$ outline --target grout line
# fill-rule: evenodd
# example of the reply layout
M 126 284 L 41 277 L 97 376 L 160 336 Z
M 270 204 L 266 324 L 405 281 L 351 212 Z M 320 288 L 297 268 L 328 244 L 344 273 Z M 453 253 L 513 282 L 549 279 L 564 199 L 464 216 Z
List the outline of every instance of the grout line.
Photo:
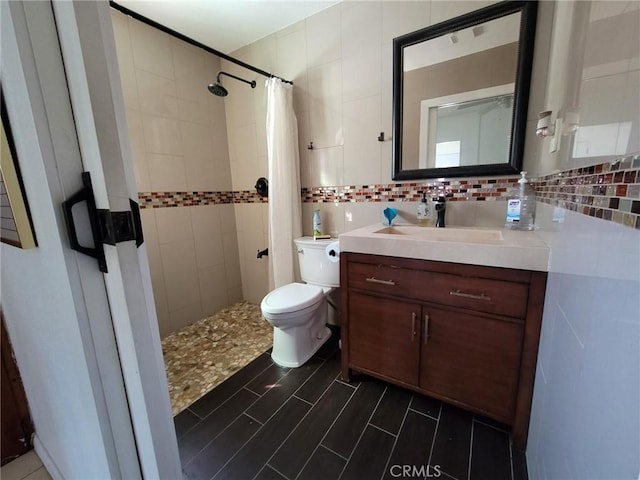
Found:
M 267 466 L 269 463 L 279 450 L 289 438 L 309 415 L 313 408 L 311 406 L 295 426 L 291 430 L 289 433 L 282 441 L 274 451 L 272 455 L 269 457 L 265 463 Z M 285 403 L 286 403 L 292 398 L 294 398 L 292 394 Z M 286 476 L 285 474 L 285 478 L 289 478 Z
M 319 443 L 318 447 L 323 448 L 337 456 L 342 459 L 346 461 L 349 459 L 340 454 L 336 452 L 330 448 L 320 444 Z
M 323 445 L 322 444 L 326 437 L 333 427 L 345 409 L 352 399 L 355 394 L 355 388 L 352 393 L 341 409 L 335 417 L 333 421 L 323 436 L 318 443 L 318 444 L 302 467 L 296 478 L 302 473 L 309 462 L 318 449 L 318 448 L 322 447 L 340 457 L 345 460 L 345 466 L 347 462 L 348 464 L 348 459 L 339 454 Z
M 274 386 L 279 384 L 283 378 L 289 375 L 293 369 L 289 369 L 285 371 L 283 375 L 279 376 L 270 388 L 262 393 L 257 392 L 253 390 L 249 387 L 250 383 L 251 383 L 273 366 L 275 366 L 280 369 L 284 368 L 279 366 L 274 363 L 272 363 L 259 374 L 245 384 L 243 388 L 261 397 L 267 393 Z
M 445 475 L 443 476 L 452 480 L 458 480 L 457 477 L 455 477 L 441 470 L 440 471 L 441 475 Z
M 383 470 L 381 478 L 384 478 L 385 473 L 388 471 L 390 461 L 397 444 L 400 437 L 400 433 L 401 433 L 406 421 L 407 416 L 410 409 L 409 406 L 411 403 L 411 399 L 408 405 L 407 405 L 403 418 L 393 445 L 388 459 Z
M 250 441 L 254 438 L 275 415 L 281 410 L 283 406 L 287 403 L 288 399 L 282 403 L 274 412 L 262 425 L 239 449 L 225 462 L 211 479 L 212 480 L 237 456 Z M 254 419 L 245 412 L 252 406 L 249 406 L 244 412 L 239 415 L 245 415 L 248 417 Z M 256 401 L 257 402 L 259 398 L 263 397 L 259 397 Z
M 418 394 L 414 392 L 411 400 L 409 406 L 409 408 L 416 412 L 427 416 L 436 420 L 439 420 L 441 411 L 441 407 L 443 402 L 441 400 L 433 399 L 433 398 L 426 395 Z M 435 400 L 439 402 L 438 414 L 437 417 L 435 417 L 429 414 L 420 411 L 414 408 L 412 408 L 413 402 L 414 399 L 418 397 L 415 395 L 426 396 L 431 399 Z
M 268 461 L 256 474 L 252 479 L 253 480 L 255 480 L 260 474 L 264 469 L 268 468 L 274 471 L 286 479 L 289 479 L 289 477 L 285 475 L 272 466 L 268 464 Z
M 357 389 L 357 386 L 354 385 L 343 381 L 339 379 L 334 379 L 335 382 L 338 382 L 346 386 L 353 388 L 354 390 Z
M 475 414 L 473 420 L 473 421 L 485 426 L 489 427 L 502 433 L 507 433 L 507 434 L 511 433 L 509 431 L 492 424 L 476 419 Z
M 511 480 L 515 480 L 514 478 L 515 472 L 514 474 L 513 457 L 513 449 L 512 447 L 513 445 L 510 437 L 509 440 L 509 448 L 510 466 L 511 476 Z
M 241 452 L 244 448 L 264 427 L 283 407 L 287 403 L 291 397 L 290 397 L 280 405 L 276 410 L 254 434 L 239 448 L 235 452 L 216 473 L 211 479 L 212 480 Z M 245 410 L 241 415 L 245 415 L 250 418 L 254 418 L 247 415 Z M 303 420 L 306 416 L 306 415 L 302 417 Z M 294 429 L 300 424 L 298 423 Z
M 309 402 L 309 401 L 302 398 L 298 396 L 294 393 L 292 396 L 292 397 L 304 402 L 313 407 L 314 405 L 315 407 L 315 403 Z M 320 399 L 322 397 L 321 395 Z
M 283 441 L 269 458 L 266 463 L 268 464 L 271 460 L 277 453 L 284 444 L 293 433 L 307 417 L 311 412 L 317 403 L 322 399 L 329 389 L 334 385 L 332 381 L 325 389 L 320 396 L 316 402 L 316 404 L 313 404 L 305 400 L 298 397 L 294 393 L 292 397 L 300 400 L 312 406 L 305 415 L 296 426 L 292 429 L 290 433 Z M 296 477 L 304 470 L 304 468 L 317 449 L 317 446 L 312 452 L 308 459 L 305 463 Z M 326 363 L 326 359 L 320 365 L 314 372 L 314 374 Z M 297 392 L 306 382 L 305 382 L 295 391 Z M 333 425 L 334 421 L 329 428 L 330 429 Z M 309 378 L 314 375 L 312 373 Z M 347 401 L 345 405 L 349 402 Z M 325 434 L 326 437 L 326 431 Z
M 395 438 L 397 437 L 397 434 L 394 434 L 376 425 L 371 423 L 367 423 L 367 426 L 370 426 L 383 432 Z
M 245 386 L 240 389 L 240 390 L 244 390 L 251 393 L 252 394 L 257 396 L 258 398 L 258 399 L 262 397 L 263 394 L 258 393 Z
M 436 440 L 439 427 L 440 417 L 441 416 L 442 404 L 440 406 L 436 426 L 433 437 L 429 455 L 428 460 L 428 465 L 431 465 L 431 461 Z
M 340 479 L 344 473 L 349 463 L 361 440 L 368 425 L 376 411 L 382 399 L 388 388 L 386 385 L 385 388 L 380 396 L 380 397 L 374 408 L 358 439 L 350 454 L 347 462 L 340 473 L 337 479 Z M 390 451 L 389 455 L 392 453 Z
M 320 359 L 322 360 L 319 365 L 314 371 L 310 373 L 307 379 L 294 391 L 293 395 L 294 395 L 307 384 L 316 373 L 326 364 L 327 360 L 328 359 Z M 326 388 L 324 392 L 323 390 L 323 394 L 326 392 Z
M 473 453 L 474 433 L 475 425 L 473 421 L 471 423 L 471 429 L 470 442 L 469 453 L 468 468 L 467 479 L 469 480 L 471 477 L 472 457 Z
M 187 433 L 189 431 L 204 419 L 204 417 L 202 417 L 199 415 L 194 411 L 189 408 L 192 404 L 189 406 L 184 410 L 182 411 L 188 411 L 193 414 L 193 415 L 199 419 L 199 421 L 186 432 L 183 433 Z M 176 416 L 180 414 L 181 412 L 180 413 L 176 415 Z
M 245 412 L 244 412 L 238 416 L 238 418 L 242 415 L 244 415 L 248 417 L 252 420 L 259 424 L 259 425 L 263 425 L 265 424 L 250 415 L 245 411 Z
M 430 415 L 412 408 L 410 407 L 407 409 L 411 410 L 411 411 L 426 417 L 430 419 L 437 421 L 435 422 L 439 421 L 439 415 L 438 417 L 434 417 Z
M 303 465 L 298 473 L 295 478 L 297 479 L 301 474 L 310 461 L 311 459 L 315 454 L 318 449 L 318 448 L 323 447 L 319 442 L 318 444 L 311 453 Z M 343 459 L 345 457 L 339 456 Z M 334 453 L 336 452 L 331 452 Z
M 186 467 L 188 465 L 204 450 L 223 433 L 236 421 L 245 413 L 242 412 L 232 421 L 224 428 L 220 431 L 212 438 L 207 442 L 205 444 L 184 466 Z M 260 399 L 259 395 L 245 410 L 245 411 L 249 408 Z M 247 415 L 250 419 L 257 421 L 261 426 L 262 424 L 248 415 Z M 237 393 L 243 389 L 239 389 Z M 184 436 L 180 438 L 184 438 Z
M 269 422 L 279 411 L 287 402 L 293 395 L 292 393 L 286 400 L 285 399 L 282 403 L 272 414 L 264 423 L 265 424 Z
M 245 387 L 268 369 L 272 365 L 269 365 L 266 367 L 242 385 L 235 391 L 223 402 L 203 417 L 199 417 L 196 413 L 196 415 L 203 420 L 205 419 L 220 408 L 226 403 L 234 396 L 243 389 L 245 389 L 254 394 L 258 395 L 258 398 L 260 398 L 260 395 Z M 216 387 L 210 391 L 213 392 Z M 203 398 L 205 397 L 200 397 Z

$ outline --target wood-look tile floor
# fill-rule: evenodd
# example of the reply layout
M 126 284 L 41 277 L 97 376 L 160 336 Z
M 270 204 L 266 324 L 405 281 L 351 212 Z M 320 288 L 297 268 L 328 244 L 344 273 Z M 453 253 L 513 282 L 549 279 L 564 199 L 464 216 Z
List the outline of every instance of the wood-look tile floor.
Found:
M 260 306 L 246 302 L 242 302 L 224 309 L 212 316 L 201 320 L 183 329 L 168 335 L 162 339 L 162 347 L 169 388 L 169 392 L 174 415 L 180 412 L 270 348 L 273 342 L 273 327 L 262 318 Z
M 282 368 L 272 363 L 268 352 L 262 355 L 175 417 L 175 423 L 184 477 L 189 479 L 276 480 L 310 480 L 424 478 L 487 480 L 527 480 L 524 454 L 512 447 L 509 434 L 501 425 L 430 398 L 361 375 L 349 384 L 339 381 L 340 360 L 336 334 L 307 364 L 295 369 Z

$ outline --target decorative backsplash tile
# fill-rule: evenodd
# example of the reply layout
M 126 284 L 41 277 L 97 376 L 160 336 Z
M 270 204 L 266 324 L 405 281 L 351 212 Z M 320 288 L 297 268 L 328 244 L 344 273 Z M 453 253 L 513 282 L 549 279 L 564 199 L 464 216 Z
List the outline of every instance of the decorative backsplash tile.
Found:
M 319 203 L 372 202 L 391 202 L 420 201 L 424 192 L 429 197 L 446 195 L 449 201 L 468 201 L 501 200 L 506 199 L 510 188 L 517 184 L 518 177 L 502 177 L 500 178 L 467 179 L 459 180 L 443 180 L 408 183 L 400 183 L 358 186 L 349 185 L 345 186 L 302 188 L 302 194 L 303 202 Z
M 578 168 L 540 177 L 532 181 L 536 189 L 539 201 L 601 219 L 640 229 L 640 153 L 622 157 L 613 161 L 586 167 Z M 429 197 L 444 195 L 448 197 L 448 201 L 502 201 L 508 197 L 510 189 L 517 185 L 518 176 L 513 177 L 473 178 L 356 186 L 352 185 L 341 186 L 302 188 L 301 193 L 304 203 L 394 202 L 419 201 L 425 191 Z M 267 203 L 268 199 L 260 197 L 254 190 L 218 192 L 139 192 L 140 208 L 156 208 L 239 203 Z
M 221 192 L 199 191 L 194 191 L 190 192 L 142 192 L 138 193 L 140 208 L 156 208 L 177 207 L 207 205 L 220 204 L 246 203 L 266 203 L 267 199 L 259 196 L 256 192 L 248 191 L 227 191 Z
M 538 197 L 538 201 L 594 217 L 614 222 L 640 230 L 640 153 L 619 158 L 613 161 L 586 167 L 578 168 L 541 177 L 534 182 Z

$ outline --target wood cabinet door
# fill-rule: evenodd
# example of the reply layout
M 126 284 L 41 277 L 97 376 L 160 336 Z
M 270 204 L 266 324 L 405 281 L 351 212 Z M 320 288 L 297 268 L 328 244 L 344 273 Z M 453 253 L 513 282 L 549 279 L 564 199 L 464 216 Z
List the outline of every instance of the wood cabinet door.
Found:
M 495 319 L 454 309 L 437 308 L 425 304 L 423 312 L 422 352 L 421 356 L 420 387 L 428 391 L 479 409 L 504 422 L 511 424 L 513 420 L 518 385 L 523 334 L 523 323 Z
M 413 385 L 418 385 L 420 355 L 420 323 L 421 305 L 404 301 L 398 301 L 350 291 L 348 308 L 349 362 L 351 367 L 365 369 Z

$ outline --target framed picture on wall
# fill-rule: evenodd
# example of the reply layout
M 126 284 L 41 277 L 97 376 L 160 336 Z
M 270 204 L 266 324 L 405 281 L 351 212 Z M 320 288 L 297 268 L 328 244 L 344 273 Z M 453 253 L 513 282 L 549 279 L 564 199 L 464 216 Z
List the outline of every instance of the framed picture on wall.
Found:
M 0 92 L 1 107 L 0 162 L 1 183 L 0 188 L 0 241 L 21 248 L 32 248 L 37 246 L 35 235 L 20 174 L 19 165 L 3 94 Z

